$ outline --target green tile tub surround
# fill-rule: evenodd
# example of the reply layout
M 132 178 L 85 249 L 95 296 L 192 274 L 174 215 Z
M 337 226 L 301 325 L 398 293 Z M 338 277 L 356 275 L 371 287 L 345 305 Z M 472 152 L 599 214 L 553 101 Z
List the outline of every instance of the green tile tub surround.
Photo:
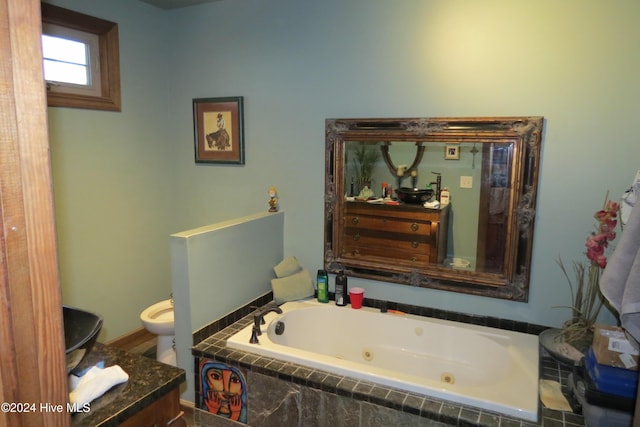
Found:
M 252 323 L 257 300 L 238 310 L 243 313 L 252 308 L 248 314 L 232 323 L 229 319 L 221 319 L 208 326 L 209 337 L 199 340 L 192 349 L 196 364 L 200 358 L 215 360 L 250 371 L 302 386 L 420 416 L 420 417 L 447 424 L 491 427 L 504 426 L 525 427 L 536 426 L 569 427 L 584 426 L 584 418 L 579 414 L 546 409 L 540 404 L 539 422 L 535 423 L 502 415 L 497 413 L 425 396 L 300 365 L 233 349 L 226 348 L 226 339 Z M 547 327 L 528 323 L 482 316 L 475 316 L 429 308 L 365 298 L 364 305 L 376 308 L 386 305 L 387 309 L 398 310 L 406 313 L 498 328 L 527 333 L 538 334 Z M 540 370 L 540 377 L 561 382 L 565 395 L 569 395 L 567 381 L 570 370 L 559 364 L 541 349 Z M 231 313 L 228 317 L 238 319 L 238 313 Z

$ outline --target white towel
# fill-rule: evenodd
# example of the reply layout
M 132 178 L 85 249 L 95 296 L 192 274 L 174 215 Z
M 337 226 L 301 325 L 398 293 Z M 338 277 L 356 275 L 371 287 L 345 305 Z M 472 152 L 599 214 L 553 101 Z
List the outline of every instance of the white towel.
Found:
M 275 302 L 279 305 L 285 302 L 298 300 L 313 296 L 314 290 L 312 279 L 308 269 L 303 269 L 299 272 L 282 278 L 271 279 L 271 283 Z
M 96 366 L 88 370 L 85 374 L 80 377 L 73 375 L 69 375 L 69 399 L 71 404 L 78 404 L 74 406 L 80 408 L 101 396 L 115 385 L 128 381 L 129 376 L 118 364 L 104 369 Z
M 640 204 L 636 204 L 630 213 L 628 221 L 622 233 L 619 241 L 613 253 L 610 257 L 600 279 L 600 288 L 602 293 L 619 313 L 622 327 L 636 340 L 640 342 Z
M 636 175 L 634 182 L 628 190 L 622 195 L 620 205 L 620 219 L 622 224 L 626 225 L 627 223 L 632 209 L 637 203 L 640 198 L 640 169 Z
M 289 256 L 281 261 L 279 264 L 274 267 L 274 271 L 276 275 L 276 277 L 280 278 L 289 276 L 300 271 L 302 267 L 299 262 L 295 256 Z

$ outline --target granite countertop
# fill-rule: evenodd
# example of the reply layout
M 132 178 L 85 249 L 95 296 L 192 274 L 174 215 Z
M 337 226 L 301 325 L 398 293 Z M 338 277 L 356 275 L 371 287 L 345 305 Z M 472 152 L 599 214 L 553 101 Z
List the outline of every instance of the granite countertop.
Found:
M 144 356 L 130 353 L 97 342 L 93 349 L 82 363 L 78 366 L 78 370 L 89 368 L 102 361 L 105 367 L 119 365 L 129 376 L 129 380 L 112 388 L 103 395 L 91 402 L 89 412 L 72 414 L 72 426 L 98 426 L 103 427 L 116 426 L 152 403 L 183 382 L 186 378 L 184 370 L 157 361 Z

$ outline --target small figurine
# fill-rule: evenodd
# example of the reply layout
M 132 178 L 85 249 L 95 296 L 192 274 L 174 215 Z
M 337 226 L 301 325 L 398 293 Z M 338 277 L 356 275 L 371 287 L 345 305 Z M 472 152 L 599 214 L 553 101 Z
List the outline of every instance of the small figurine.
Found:
M 271 186 L 268 193 L 269 195 L 269 212 L 277 212 L 278 210 L 278 203 L 277 192 L 275 187 Z

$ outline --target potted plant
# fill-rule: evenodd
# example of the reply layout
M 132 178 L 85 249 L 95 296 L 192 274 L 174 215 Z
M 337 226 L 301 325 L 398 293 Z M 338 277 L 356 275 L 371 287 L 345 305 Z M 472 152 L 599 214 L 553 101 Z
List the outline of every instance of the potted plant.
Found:
M 361 191 L 365 186 L 371 189 L 372 174 L 373 170 L 381 155 L 378 144 L 361 141 L 355 144 L 352 150 L 352 160 L 351 165 L 353 174 L 356 178 L 358 187 Z
M 596 212 L 594 216 L 598 223 L 595 231 L 589 234 L 586 240 L 586 262 L 573 262 L 573 279 L 560 257 L 557 261 L 569 285 L 572 301 L 571 308 L 571 318 L 566 321 L 560 330 L 549 330 L 546 337 L 541 336 L 542 345 L 555 356 L 554 352 L 559 352 L 560 359 L 568 359 L 576 362 L 592 343 L 595 323 L 603 304 L 599 283 L 602 272 L 606 266 L 607 260 L 606 252 L 610 242 L 614 240 L 616 236 L 617 217 L 620 207 L 618 203 L 610 201 L 607 196 L 602 209 Z M 553 340 L 544 339 L 553 334 Z

